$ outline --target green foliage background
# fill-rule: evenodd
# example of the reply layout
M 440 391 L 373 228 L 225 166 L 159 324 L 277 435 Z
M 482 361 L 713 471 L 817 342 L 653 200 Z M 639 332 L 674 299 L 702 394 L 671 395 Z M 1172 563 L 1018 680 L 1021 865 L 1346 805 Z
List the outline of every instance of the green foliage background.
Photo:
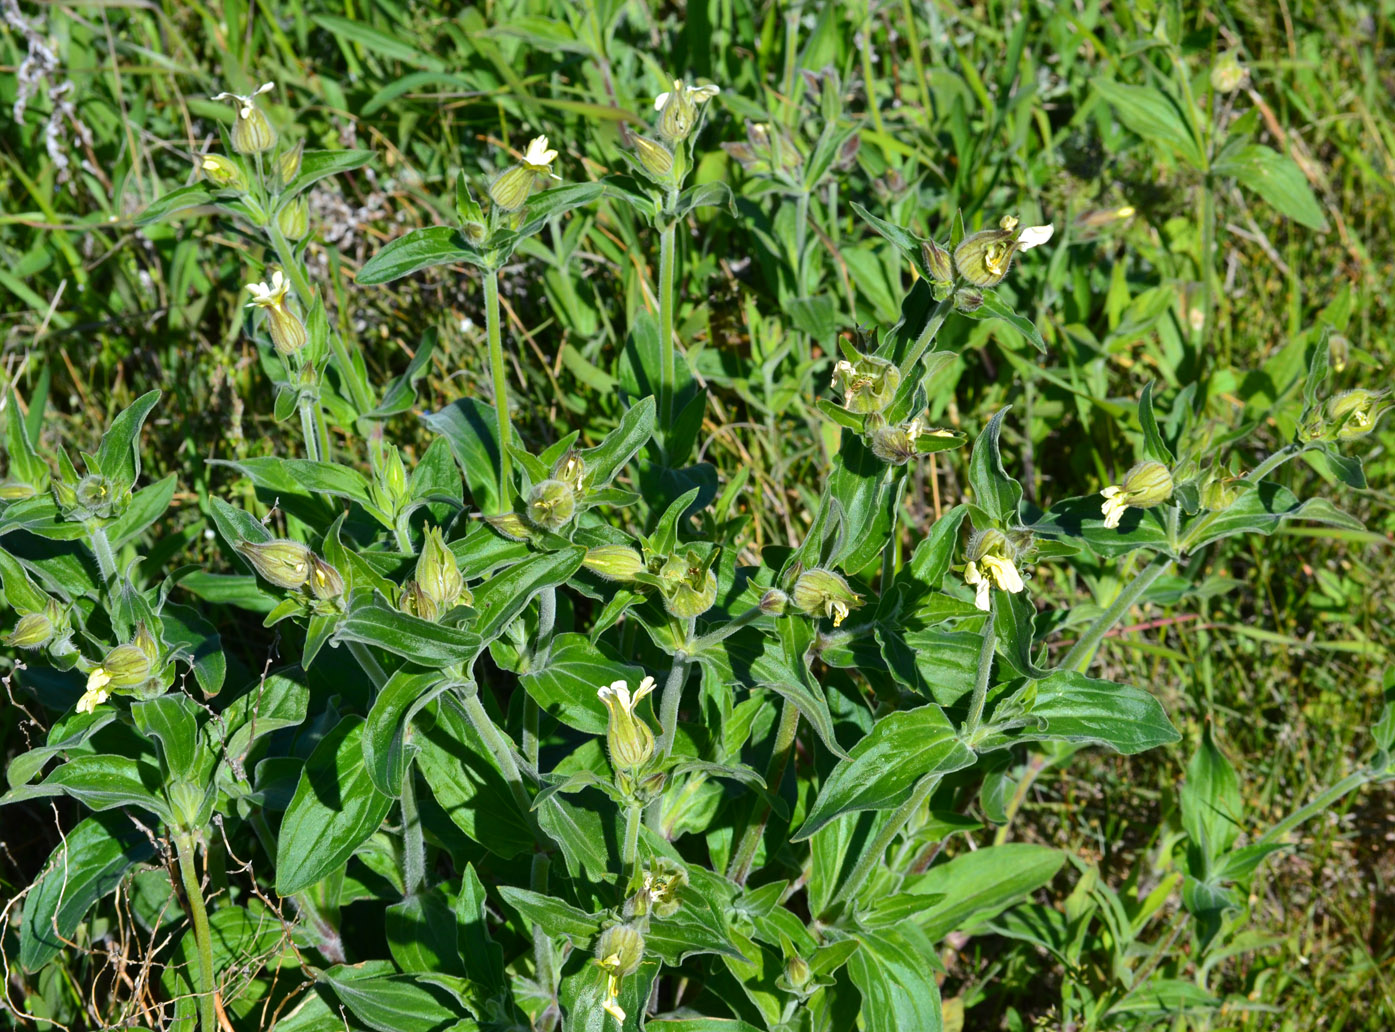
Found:
M 310 265 L 334 323 L 360 349 L 375 384 L 402 373 L 429 333 L 437 341 L 413 409 L 388 423 L 411 467 L 434 437 L 417 417 L 463 396 L 490 398 L 478 276 L 441 267 L 382 288 L 354 284 L 362 263 L 407 228 L 453 222 L 456 174 L 481 183 L 544 132 L 569 183 L 625 171 L 625 134 L 649 123 L 653 98 L 677 74 L 722 85 L 699 138 L 696 183 L 729 183 L 732 208 L 701 208 L 682 224 L 676 329 L 710 402 L 698 442 L 747 561 L 766 547 L 803 541 L 839 436 L 819 409 L 838 335 L 895 323 L 913 276 L 908 261 L 853 212 L 853 202 L 923 237 L 945 238 L 956 211 L 975 229 L 1009 213 L 1057 227 L 1052 244 L 1020 259 L 1001 293 L 1043 336 L 1041 355 L 1004 321 L 953 320 L 939 346 L 954 353 L 929 398 L 935 422 L 973 435 L 1010 403 L 1003 451 L 1029 502 L 1043 506 L 1117 482 L 1137 458 L 1129 423 L 1141 389 L 1152 381 L 1164 413 L 1191 383 L 1195 410 L 1216 426 L 1256 426 L 1241 463 L 1248 467 L 1292 437 L 1303 368 L 1322 321 L 1336 332 L 1337 388 L 1390 386 L 1395 171 L 1395 3 L 1353 3 L 766 3 L 702 0 L 670 5 L 522 0 L 450 8 L 389 2 L 252 6 L 224 4 L 5 6 L 0 103 L 28 110 L 0 128 L 0 293 L 6 378 L 24 402 L 47 395 L 44 440 L 90 452 L 114 415 L 154 386 L 165 392 L 143 438 L 144 478 L 178 477 L 173 507 L 140 547 L 140 575 L 154 582 L 178 562 L 228 570 L 211 530 L 210 498 L 268 511 L 231 461 L 302 454 L 296 421 L 275 422 L 269 368 L 246 327 L 244 283 L 260 278 L 261 244 L 196 211 L 155 226 L 134 223 L 151 202 L 194 180 L 195 156 L 217 149 L 233 110 L 210 95 L 276 82 L 264 104 L 282 137 L 316 149 L 367 148 L 373 162 L 312 192 Z M 1269 538 L 1235 538 L 1195 557 L 1189 591 L 1108 639 L 1099 675 L 1151 688 L 1182 733 L 1182 744 L 1128 757 L 1085 750 L 1058 764 L 1033 754 L 1002 773 L 1015 816 L 977 838 L 1067 849 L 1073 861 L 1034 894 L 1034 906 L 1071 912 L 1079 879 L 1097 877 L 1131 898 L 1159 903 L 1128 956 L 1134 971 L 1192 975 L 1181 917 L 1179 784 L 1211 740 L 1234 762 L 1248 831 L 1267 827 L 1348 773 L 1368 750 L 1394 640 L 1390 424 L 1351 448 L 1365 459 L 1368 489 L 1342 487 L 1322 461 L 1292 463 L 1280 478 L 1299 496 L 1334 496 L 1366 530 L 1290 524 Z M 1141 1027 L 1376 1029 L 1393 1025 L 1389 785 L 1371 785 L 1308 825 L 1255 875 L 1233 954 L 1213 961 L 1232 1008 L 1135 1017 Z M 657 236 L 627 208 L 607 200 L 526 241 L 500 276 L 517 429 L 535 451 L 574 431 L 592 446 L 618 421 L 629 329 L 656 306 Z M 1108 950 L 1090 951 L 1075 971 L 1004 918 L 997 929 L 940 948 L 942 996 L 968 1029 L 1048 1027 L 1063 979 L 1108 980 Z M 1200 119 L 1291 158 L 1283 167 L 1217 162 L 1135 110 L 1117 85 L 1187 90 Z M 61 800 L 5 809 L 0 880 L 8 897 L 29 883 L 82 810 Z M 733 155 L 754 123 L 778 126 L 807 165 L 827 124 L 839 127 L 827 172 L 807 191 Z M 920 465 L 903 500 L 907 544 L 965 494 L 968 452 L 948 452 Z M 39 981 L 12 974 L 9 997 L 82 1025 L 81 1001 L 101 965 L 81 951 Z M 279 647 L 254 613 L 215 609 L 234 684 L 256 677 Z M 1031 588 L 1040 601 L 1110 596 L 1114 564 L 1040 564 Z M 13 676 L 0 727 L 6 760 L 27 748 L 40 707 Z M 1235 93 L 1211 92 L 1209 74 L 1224 52 L 1237 54 L 1249 77 Z M 85 945 L 117 935 L 118 915 L 97 910 Z

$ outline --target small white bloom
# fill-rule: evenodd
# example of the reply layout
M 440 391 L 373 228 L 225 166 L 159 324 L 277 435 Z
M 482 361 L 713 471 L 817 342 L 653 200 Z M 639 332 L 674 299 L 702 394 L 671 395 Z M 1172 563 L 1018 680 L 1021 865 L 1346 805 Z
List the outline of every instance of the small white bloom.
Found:
M 975 587 L 975 604 L 977 608 L 985 612 L 990 609 L 990 601 L 989 594 L 991 587 L 989 580 L 981 574 L 976 563 L 971 560 L 965 567 L 965 582 L 969 585 Z
M 261 282 L 249 283 L 246 287 L 253 296 L 247 307 L 259 307 L 281 309 L 289 293 L 290 287 L 289 281 L 284 277 L 282 271 L 278 269 L 273 272 L 270 283 Z
M 1104 526 L 1109 529 L 1114 529 L 1118 527 L 1122 517 L 1128 506 L 1126 494 L 1121 486 L 1112 485 L 1102 490 L 1101 494 L 1106 499 L 1102 506 L 1102 512 L 1104 516 Z
M 609 706 L 608 700 L 613 699 L 618 703 L 622 711 L 630 715 L 634 714 L 635 709 L 641 700 L 654 691 L 656 685 L 653 676 L 646 676 L 632 695 L 625 680 L 617 680 L 610 685 L 601 687 L 597 693 L 599 698 Z
M 96 707 L 106 702 L 109 697 L 109 692 L 105 689 L 111 680 L 111 676 L 105 669 L 99 666 L 90 671 L 85 692 L 76 705 L 76 713 L 94 713 Z
M 682 91 L 690 102 L 696 104 L 704 103 L 716 96 L 721 92 L 720 86 L 713 84 L 706 84 L 698 86 L 685 86 L 681 80 L 675 80 L 673 86 L 673 92 Z M 661 111 L 672 93 L 666 91 L 657 96 L 654 106 L 655 111 Z
M 1023 230 L 1019 235 L 1016 242 L 1016 250 L 1025 251 L 1047 242 L 1052 238 L 1054 228 L 1051 224 L 1029 227 Z
M 989 575 L 999 589 L 1012 593 L 1019 593 L 1023 591 L 1025 586 L 1013 562 L 1006 558 L 993 555 L 984 555 L 981 561 L 987 569 Z
M 275 88 L 275 82 L 265 82 L 250 95 L 242 95 L 229 92 L 223 92 L 213 97 L 215 101 L 227 99 L 233 99 L 239 101 L 239 118 L 249 118 L 252 112 L 254 98 L 269 92 Z
M 560 180 L 560 176 L 553 173 L 550 165 L 558 156 L 558 150 L 548 148 L 548 136 L 542 135 L 531 140 L 521 162 L 531 170 L 540 174 L 547 174 L 552 178 Z

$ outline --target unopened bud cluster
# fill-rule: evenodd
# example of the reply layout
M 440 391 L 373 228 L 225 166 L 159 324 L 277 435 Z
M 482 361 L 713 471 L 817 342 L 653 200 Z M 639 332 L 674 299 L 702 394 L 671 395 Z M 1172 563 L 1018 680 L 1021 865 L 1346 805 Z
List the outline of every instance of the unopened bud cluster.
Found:
M 262 578 L 275 586 L 291 591 L 303 591 L 318 602 L 331 603 L 343 595 L 345 587 L 343 577 L 337 569 L 301 543 L 287 539 L 275 539 L 264 542 L 241 541 L 236 548 Z

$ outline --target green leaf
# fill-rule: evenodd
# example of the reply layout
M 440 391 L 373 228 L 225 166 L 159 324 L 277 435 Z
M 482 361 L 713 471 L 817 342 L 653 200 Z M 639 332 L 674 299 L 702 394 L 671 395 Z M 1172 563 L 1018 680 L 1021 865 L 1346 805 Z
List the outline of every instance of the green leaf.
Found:
M 1192 128 L 1192 122 L 1177 99 L 1155 87 L 1127 85 L 1097 76 L 1090 84 L 1114 110 L 1123 124 L 1146 142 L 1165 146 L 1181 157 L 1196 170 L 1205 170 L 1205 160 L 1200 144 Z
M 158 742 L 165 770 L 172 780 L 189 780 L 195 775 L 198 746 L 198 727 L 195 702 L 184 694 L 168 694 L 156 698 L 134 703 L 131 709 L 135 724 L 142 734 Z
M 411 44 L 396 36 L 375 28 L 363 21 L 330 15 L 313 15 L 313 21 L 328 32 L 342 46 L 346 43 L 354 43 L 375 54 L 420 68 L 437 71 L 443 70 L 442 62 L 437 58 L 419 50 Z
M 563 633 L 554 638 L 545 664 L 522 675 L 519 682 L 545 713 L 567 725 L 588 734 L 599 735 L 606 733 L 608 711 L 597 695 L 597 689 L 618 680 L 627 681 L 633 690 L 644 676 L 643 668 L 622 663 L 606 655 L 583 634 Z
M 362 739 L 365 764 L 371 779 L 380 792 L 395 798 L 400 795 L 404 778 L 416 747 L 406 741 L 412 714 L 434 697 L 433 687 L 443 688 L 447 684 L 436 671 L 424 672 L 405 667 L 393 673 L 379 692 L 366 721 Z
M 911 924 L 896 928 L 861 932 L 855 937 L 862 946 L 847 959 L 848 974 L 862 995 L 861 1024 L 868 1032 L 902 1032 L 913 1029 L 923 1032 L 939 1032 L 943 1027 L 942 1009 L 934 970 L 924 959 L 933 954 L 933 943 Z
M 963 313 L 976 320 L 996 319 L 1006 322 L 1031 343 L 1039 352 L 1046 354 L 1048 349 L 1045 342 L 1033 321 L 1019 314 L 1004 301 L 994 290 L 986 289 L 981 291 L 983 302 L 979 308 Z
M 369 163 L 375 157 L 372 151 L 360 149 L 344 150 L 307 150 L 302 153 L 300 171 L 287 187 L 282 191 L 277 200 L 278 209 L 315 183 L 327 177 L 356 169 Z
M 160 780 L 158 771 L 129 757 L 109 755 L 78 755 L 58 767 L 40 784 L 16 786 L 0 798 L 0 806 L 29 799 L 60 795 L 67 795 L 98 811 L 130 806 L 149 811 L 166 821 L 170 820 L 168 806 L 157 790 Z
M 366 770 L 361 742 L 364 721 L 360 717 L 347 716 L 315 747 L 302 772 L 296 791 L 283 819 L 278 837 L 275 882 L 277 892 L 284 896 L 306 889 L 342 866 L 357 847 L 378 829 L 390 806 L 390 798 L 377 790 Z
M 386 936 L 393 958 L 405 973 L 440 972 L 463 977 L 466 971 L 458 950 L 456 916 L 438 889 L 415 893 L 387 908 L 384 920 Z
M 562 585 L 581 568 L 586 552 L 584 547 L 574 546 L 550 553 L 535 555 L 496 574 L 474 591 L 474 607 L 479 615 L 472 626 L 478 636 L 486 641 L 491 641 L 504 631 L 505 627 L 544 589 Z
M 160 390 L 152 390 L 138 398 L 115 418 L 102 438 L 97 455 L 97 470 L 112 483 L 116 494 L 122 494 L 134 485 L 140 475 L 139 435 L 146 418 L 162 396 Z
M 389 606 L 379 597 L 357 606 L 341 621 L 335 635 L 335 640 L 360 642 L 376 646 L 417 663 L 447 665 L 473 662 L 483 646 L 479 635 L 434 623 L 401 612 Z
M 1144 388 L 1140 398 L 1138 416 L 1144 437 L 1144 457 L 1171 466 L 1175 461 L 1175 457 L 1162 436 L 1153 412 L 1152 397 L 1154 382 L 1150 381 Z
M 1233 177 L 1243 186 L 1257 194 L 1281 214 L 1315 230 L 1325 229 L 1326 220 L 1305 176 L 1296 161 L 1264 145 L 1252 144 L 1222 154 L 1213 169 L 1214 174 Z
M 180 211 L 213 203 L 215 199 L 214 195 L 203 183 L 196 183 L 174 189 L 151 203 L 136 219 L 136 225 L 144 226 L 161 221 Z
M 1075 671 L 1062 670 L 1053 673 L 1034 684 L 1035 698 L 1029 709 L 1030 718 L 1043 723 L 1040 727 L 1026 730 L 1021 737 L 1028 740 L 1051 740 L 1102 745 L 1124 754 L 1132 754 L 1177 741 L 1181 738 L 1157 700 L 1145 690 L 1135 686 L 1094 679 Z M 1030 693 L 1034 687 L 1023 690 Z
M 955 729 L 938 705 L 931 704 L 907 711 L 893 712 L 877 722 L 870 733 L 852 749 L 849 758 L 840 762 L 821 789 L 804 822 L 791 840 L 802 841 L 842 814 L 859 811 L 891 809 L 903 803 L 918 780 L 928 773 L 947 773 L 973 764 L 975 754 L 957 739 Z
M 25 897 L 22 924 L 20 928 L 20 963 L 28 972 L 37 972 L 69 942 L 92 905 L 115 889 L 131 868 L 155 855 L 152 840 L 123 813 L 104 813 L 85 819 L 67 833 L 65 841 L 55 849 L 46 866 Z
M 177 486 L 177 474 L 171 473 L 155 483 L 140 489 L 133 494 L 129 505 L 123 513 L 107 527 L 109 543 L 113 551 L 118 551 L 126 544 L 134 540 L 167 511 Z
M 616 475 L 653 436 L 655 425 L 655 399 L 651 396 L 639 401 L 627 410 L 615 427 L 597 447 L 580 451 L 579 456 L 584 461 L 591 489 L 598 489 L 609 485 Z
M 941 901 L 922 913 L 917 922 L 932 942 L 939 942 L 951 931 L 972 929 L 976 923 L 988 919 L 1049 883 L 1064 864 L 1066 857 L 1062 851 L 1023 842 L 984 847 L 961 855 L 919 876 L 912 876 L 907 886 L 910 892 L 939 894 Z
M 318 979 L 330 988 L 338 1000 L 364 1025 L 378 1032 L 470 1032 L 478 1028 L 466 1009 L 458 993 L 445 987 L 453 982 L 448 976 L 402 975 L 355 977 L 356 973 L 349 965 L 338 965 L 322 973 Z
M 226 675 L 227 661 L 222 649 L 221 637 L 212 624 L 194 609 L 174 603 L 166 602 L 160 613 L 164 643 L 176 651 L 180 659 L 188 662 L 200 689 L 207 698 L 217 695 L 221 689 Z
M 1022 494 L 1021 485 L 1006 473 L 1001 458 L 999 443 L 1002 421 L 1009 408 L 1002 408 L 995 414 L 976 439 L 969 463 L 969 477 L 974 503 L 1000 525 L 1013 525 L 1017 523 Z
M 356 283 L 363 286 L 384 284 L 429 267 L 446 264 L 465 263 L 483 265 L 483 256 L 458 229 L 447 227 L 427 227 L 413 230 L 387 244 L 363 265 L 356 278 Z
M 548 936 L 569 938 L 578 949 L 585 949 L 600 931 L 603 915 L 587 913 L 559 899 L 529 890 L 502 884 L 498 891 L 503 900 L 521 916 L 524 922 L 520 930 L 525 936 L 530 933 L 531 925 L 537 923 Z
M 500 512 L 501 504 L 498 495 L 497 472 L 500 452 L 494 408 L 467 396 L 435 412 L 421 414 L 421 420 L 429 429 L 445 438 L 462 469 L 475 506 L 487 514 Z
M 1231 849 L 1243 828 L 1245 819 L 1239 779 L 1234 768 L 1215 743 L 1211 725 L 1204 725 L 1201 743 L 1188 764 L 1186 780 L 1180 794 L 1182 822 L 1195 852 L 1191 873 L 1202 878 L 1209 876 L 1214 865 Z

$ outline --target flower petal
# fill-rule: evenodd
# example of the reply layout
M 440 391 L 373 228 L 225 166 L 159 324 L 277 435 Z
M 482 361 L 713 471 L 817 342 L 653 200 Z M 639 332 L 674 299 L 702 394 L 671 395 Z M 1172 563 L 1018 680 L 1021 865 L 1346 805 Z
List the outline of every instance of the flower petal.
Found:
M 1019 234 L 1016 244 L 1016 249 L 1020 251 L 1026 251 L 1050 240 L 1054 232 L 1054 227 L 1050 224 L 1040 226 L 1028 227 Z

